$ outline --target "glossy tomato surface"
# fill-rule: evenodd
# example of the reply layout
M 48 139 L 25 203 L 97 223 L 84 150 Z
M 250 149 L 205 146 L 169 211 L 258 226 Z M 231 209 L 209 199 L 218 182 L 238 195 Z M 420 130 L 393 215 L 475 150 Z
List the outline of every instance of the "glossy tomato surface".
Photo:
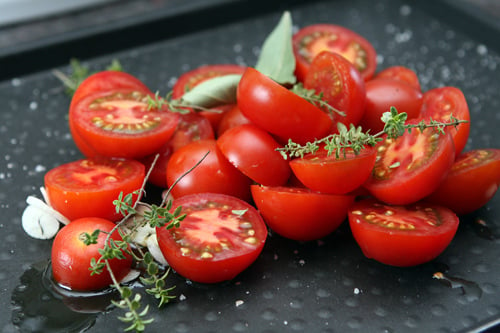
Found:
M 206 117 L 194 112 L 190 112 L 185 114 L 181 114 L 179 123 L 173 135 L 166 144 L 163 145 L 157 152 L 142 159 L 141 162 L 145 164 L 147 170 L 149 170 L 153 162 L 155 162 L 154 167 L 151 171 L 148 180 L 151 183 L 157 186 L 165 188 L 168 186 L 166 180 L 166 173 L 168 162 L 173 152 L 193 141 L 215 138 L 211 123 Z
M 316 56 L 313 60 L 304 81 L 304 87 L 307 89 L 313 89 L 318 94 L 322 94 L 322 99 L 335 109 L 344 112 L 346 116 L 341 116 L 334 112 L 328 112 L 333 120 L 333 130 L 336 130 L 336 125 L 338 121 L 348 126 L 351 124 L 357 125 L 361 119 L 364 113 L 366 98 L 365 84 L 360 74 L 352 64 L 340 55 L 327 51 L 323 51 Z
M 477 149 L 465 152 L 458 156 L 445 180 L 439 186 L 426 200 L 449 208 L 458 214 L 468 214 L 482 207 L 494 196 L 498 189 L 500 182 L 500 149 Z
M 123 216 L 115 211 L 114 202 L 122 191 L 125 195 L 140 189 L 144 181 L 145 175 L 145 168 L 143 164 L 133 160 L 101 158 L 79 160 L 61 165 L 47 172 L 45 176 L 45 186 L 51 206 L 70 220 L 86 217 L 99 217 L 113 221 L 119 221 Z
M 259 184 L 271 186 L 275 186 L 284 185 L 289 179 L 291 172 L 289 164 L 276 149 L 282 146 L 268 133 L 255 125 L 245 124 L 230 129 L 217 139 L 217 144 L 220 150 L 224 155 L 235 167 L 254 181 Z
M 265 243 L 267 235 L 267 228 L 259 213 L 249 204 L 237 198 L 221 194 L 204 193 L 191 195 L 175 200 L 173 208 L 182 207 L 182 213 L 187 215 L 178 228 L 157 228 L 157 235 L 160 248 L 169 265 L 179 274 L 193 281 L 203 283 L 215 283 L 233 279 L 255 261 L 261 252 Z
M 299 181 L 310 189 L 324 193 L 337 194 L 345 194 L 354 190 L 361 186 L 369 177 L 375 164 L 376 150 L 372 147 L 364 147 L 357 156 L 352 150 L 346 149 L 345 154 L 342 153 L 337 157 L 334 152 L 329 155 L 327 150 L 321 149 L 315 153 L 306 155 L 302 158 L 297 158 L 290 161 L 290 166 L 293 172 Z
M 365 80 L 371 79 L 376 69 L 376 52 L 371 43 L 359 34 L 348 28 L 331 24 L 314 24 L 301 29 L 293 35 L 293 48 L 296 59 L 296 75 L 299 81 L 303 81 L 309 71 L 311 62 L 317 55 L 323 51 L 328 51 L 338 53 L 355 66 Z
M 140 158 L 153 153 L 166 143 L 174 132 L 178 122 L 178 114 L 170 112 L 166 106 L 159 109 L 149 107 L 147 99 L 154 96 L 147 88 L 134 77 L 126 73 L 113 71 L 103 71 L 90 76 L 82 82 L 76 91 L 71 103 L 69 114 L 69 126 L 76 145 L 87 157 L 99 156 L 131 158 Z
M 375 78 L 384 78 L 397 80 L 408 84 L 416 89 L 416 90 L 421 91 L 421 87 L 419 79 L 417 73 L 413 70 L 407 67 L 403 66 L 392 66 L 382 70 L 375 75 Z
M 217 137 L 220 137 L 223 133 L 231 128 L 241 125 L 246 124 L 251 124 L 251 121 L 245 116 L 243 114 L 237 105 L 236 105 L 229 110 L 230 111 L 225 112 L 221 119 L 221 120 L 217 129 Z
M 51 261 L 53 277 L 57 283 L 66 288 L 77 291 L 97 291 L 108 287 L 113 283 L 109 272 L 105 267 L 102 273 L 90 275 L 91 259 L 93 258 L 97 261 L 102 256 L 98 251 L 104 247 L 106 238 L 116 225 L 112 222 L 105 219 L 89 217 L 74 220 L 60 230 L 53 241 L 52 248 Z M 108 260 L 112 271 L 118 281 L 122 280 L 130 271 L 132 263 L 132 256 L 122 250 L 123 259 L 115 258 Z M 100 230 L 96 244 L 86 245 L 84 242 L 85 238 L 84 233 L 91 235 L 95 230 Z M 111 234 L 111 239 L 115 241 L 121 241 L 122 239 L 117 229 Z
M 256 70 L 252 68 L 248 68 L 243 75 L 239 83 L 237 91 L 237 96 L 238 106 L 245 117 L 247 117 L 252 123 L 277 136 L 281 141 L 287 143 L 289 138 L 298 143 L 302 144 L 324 136 L 328 133 L 331 127 L 331 121 L 329 116 L 319 108 L 292 92 Z
M 276 187 L 272 187 L 256 185 L 252 185 L 251 188 L 254 201 L 256 206 L 263 217 L 267 225 L 275 232 L 281 236 L 293 240 L 304 241 L 316 240 L 324 237 L 336 230 L 346 218 L 348 209 L 354 201 L 354 195 L 335 195 L 318 193 L 306 188 Z
M 427 122 L 430 119 L 443 122 L 450 122 L 450 116 L 467 121 L 467 123 L 463 123 L 455 127 L 446 127 L 445 130 L 450 133 L 453 139 L 457 156 L 463 151 L 469 137 L 470 129 L 470 113 L 468 105 L 463 93 L 459 88 L 446 86 L 432 89 L 425 92 L 423 96 L 423 102 L 420 117 Z
M 403 205 L 417 202 L 433 192 L 448 173 L 455 158 L 454 144 L 449 133 L 439 134 L 436 129 L 429 128 L 422 131 L 415 128 L 396 139 L 386 139 L 377 145 L 377 155 L 376 162 L 370 177 L 364 185 L 373 196 L 386 203 Z
M 384 112 L 389 112 L 391 107 L 395 107 L 399 113 L 403 112 L 407 114 L 408 119 L 416 118 L 420 115 L 420 111 L 422 106 L 422 93 L 418 90 L 406 83 L 398 80 L 385 78 L 375 78 L 365 83 L 366 91 L 366 104 L 364 114 L 359 124 L 365 131 L 369 129 L 371 133 L 377 133 L 383 130 L 385 125 L 381 119 Z
M 167 165 L 167 171 L 166 176 L 168 187 L 172 186 L 178 179 L 180 179 L 170 193 L 176 198 L 189 194 L 209 192 L 214 193 L 221 193 L 234 196 L 246 201 L 251 199 L 250 188 L 251 180 L 230 163 L 217 146 L 216 140 L 208 140 L 202 140 L 194 141 L 177 150 L 171 157 Z M 195 167 L 192 171 L 185 175 L 192 167 Z M 201 161 L 202 161 L 198 166 L 194 166 Z
M 442 253 L 453 239 L 459 224 L 459 218 L 450 210 L 443 207 L 425 203 L 407 206 L 396 206 L 388 205 L 369 199 L 365 199 L 354 204 L 349 210 L 348 216 L 350 228 L 355 239 L 366 257 L 373 259 L 388 265 L 404 267 L 422 264 L 432 260 Z

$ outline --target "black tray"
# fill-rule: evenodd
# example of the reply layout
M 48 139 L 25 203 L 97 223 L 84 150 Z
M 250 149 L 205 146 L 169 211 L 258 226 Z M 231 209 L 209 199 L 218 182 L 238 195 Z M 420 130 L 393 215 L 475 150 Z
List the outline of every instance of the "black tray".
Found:
M 346 332 L 359 330 L 365 332 L 479 332 L 500 323 L 500 264 L 498 260 L 500 227 L 500 197 L 498 193 L 488 205 L 473 214 L 463 217 L 456 237 L 446 251 L 433 262 L 412 268 L 394 268 L 366 259 L 355 243 L 346 225 L 322 241 L 305 243 L 292 242 L 272 234 L 259 260 L 233 281 L 215 285 L 195 285 L 174 274 L 169 281 L 176 286 L 177 301 L 159 310 L 151 298 L 143 296 L 155 320 L 149 331 L 196 332 L 279 332 L 283 331 Z M 424 89 L 447 85 L 460 87 L 467 98 L 471 112 L 472 128 L 467 148 L 498 147 L 500 136 L 497 128 L 499 123 L 500 59 L 498 42 L 493 38 L 498 32 L 493 25 L 482 25 L 481 34 L 462 28 L 476 21 L 475 17 L 439 1 L 430 6 L 418 2 L 398 1 L 339 0 L 319 2 L 295 2 L 286 6 L 269 0 L 268 7 L 259 7 L 263 2 L 219 1 L 212 7 L 205 4 L 189 17 L 204 21 L 193 23 L 198 29 L 182 28 L 191 23 L 168 17 L 164 23 L 165 28 L 174 22 L 179 25 L 178 34 L 171 30 L 142 46 L 137 34 L 131 35 L 137 44 L 118 52 L 119 45 L 102 55 L 88 51 L 88 64 L 97 70 L 117 57 L 126 70 L 140 78 L 153 90 L 168 91 L 179 74 L 203 64 L 222 63 L 255 64 L 258 48 L 279 19 L 283 9 L 290 9 L 295 27 L 321 22 L 331 22 L 349 27 L 369 39 L 379 53 L 380 68 L 401 64 L 417 70 Z M 45 171 L 55 166 L 82 157 L 71 140 L 66 120 L 69 98 L 64 95 L 59 81 L 40 63 L 29 75 L 9 69 L 11 77 L 0 83 L 0 151 L 0 206 L 1 292 L 0 296 L 2 332 L 18 331 L 13 323 L 23 322 L 25 332 L 34 331 L 26 325 L 58 313 L 59 324 L 65 318 L 88 328 L 89 332 L 119 332 L 125 327 L 117 318 L 123 312 L 110 308 L 105 314 L 70 313 L 66 306 L 42 293 L 40 276 L 50 256 L 51 241 L 31 240 L 21 229 L 21 217 L 27 195 L 38 195 Z M 81 57 L 77 51 L 96 47 L 103 42 L 102 36 L 116 36 L 120 30 L 112 27 L 96 36 L 84 36 L 87 43 L 70 56 Z M 75 43 L 68 39 L 49 46 L 53 54 L 70 54 Z M 458 279 L 451 287 L 432 277 L 437 270 Z M 142 31 L 153 21 L 156 28 L 162 26 L 160 18 L 156 17 L 148 22 L 133 21 L 137 30 Z M 234 15 L 203 16 L 203 12 L 214 14 L 214 9 L 234 9 Z M 13 64 L 14 55 L 9 55 L 3 63 L 0 58 L 0 72 Z M 25 48 L 20 54 L 25 61 L 39 50 Z M 444 20 L 437 15 L 448 7 L 455 15 Z M 52 328 L 48 332 L 64 332 L 69 330 Z M 480 218 L 487 226 L 477 223 Z

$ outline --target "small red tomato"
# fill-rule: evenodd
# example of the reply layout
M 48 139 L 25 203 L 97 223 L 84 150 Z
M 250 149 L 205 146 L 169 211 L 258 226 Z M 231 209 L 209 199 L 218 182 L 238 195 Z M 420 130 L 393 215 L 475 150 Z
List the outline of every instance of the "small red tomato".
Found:
M 113 201 L 118 198 L 121 192 L 126 195 L 140 189 L 144 181 L 145 175 L 144 165 L 133 160 L 102 158 L 84 159 L 61 165 L 47 172 L 45 176 L 45 186 L 51 206 L 70 220 L 86 217 L 99 217 L 117 222 L 122 218 L 121 214 L 117 213 Z
M 404 82 L 415 88 L 416 90 L 421 91 L 421 86 L 416 72 L 409 68 L 404 66 L 393 66 L 385 69 L 376 74 L 375 78 L 383 78 L 394 79 L 399 81 Z
M 354 201 L 354 195 L 336 195 L 319 193 L 305 188 L 277 187 L 272 187 L 252 185 L 251 188 L 254 201 L 259 211 L 262 215 L 267 225 L 275 232 L 283 237 L 295 240 L 304 241 L 316 240 L 324 237 L 336 230 L 346 218 L 348 209 Z
M 157 228 L 157 234 L 159 246 L 165 258 L 173 269 L 182 276 L 196 282 L 205 283 L 215 283 L 232 279 L 239 274 L 254 262 L 262 251 L 267 235 L 267 228 L 262 218 L 255 208 L 240 199 L 222 194 L 203 193 L 201 194 L 188 195 L 174 201 L 172 210 L 182 206 L 182 213 L 187 215 L 178 228 Z
M 116 225 L 112 222 L 105 219 L 89 217 L 75 220 L 63 227 L 55 237 L 52 247 L 51 261 L 53 277 L 57 283 L 66 288 L 77 291 L 95 291 L 103 289 L 110 286 L 113 282 L 109 272 L 106 267 L 100 274 L 90 274 L 91 260 L 93 258 L 97 261 L 102 256 L 98 251 L 104 247 L 106 238 Z M 123 259 L 117 258 L 109 259 L 109 264 L 116 279 L 119 281 L 125 277 L 130 271 L 132 262 L 132 256 L 122 250 Z M 90 235 L 96 230 L 100 230 L 96 244 L 86 245 L 84 241 L 86 233 Z M 111 234 L 111 239 L 115 241 L 123 241 L 117 229 Z
M 446 178 L 439 186 L 426 200 L 449 208 L 458 214 L 468 214 L 478 209 L 486 204 L 495 194 L 499 188 L 500 180 L 500 149 L 477 149 L 460 154 L 452 166 L 451 170 Z
M 371 199 L 365 199 L 354 204 L 349 210 L 348 216 L 351 230 L 356 241 L 366 257 L 371 258 L 388 265 L 403 267 L 419 265 L 427 262 L 435 258 L 444 251 L 453 239 L 459 224 L 459 219 L 452 211 L 446 208 L 426 203 L 407 206 L 396 206 L 386 205 Z

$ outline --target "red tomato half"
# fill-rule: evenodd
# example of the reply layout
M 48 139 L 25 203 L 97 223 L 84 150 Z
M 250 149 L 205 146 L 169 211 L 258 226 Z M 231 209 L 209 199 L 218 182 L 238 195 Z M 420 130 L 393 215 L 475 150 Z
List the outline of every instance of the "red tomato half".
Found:
M 314 58 L 307 75 L 304 80 L 304 87 L 308 89 L 314 89 L 317 94 L 321 93 L 326 102 L 336 109 L 345 113 L 345 116 L 340 116 L 336 113 L 330 113 L 333 120 L 334 130 L 337 129 L 336 125 L 338 121 L 348 126 L 351 124 L 357 125 L 363 116 L 364 112 L 366 98 L 365 85 L 363 80 L 360 74 L 351 63 L 340 55 L 327 51 L 323 51 Z
M 459 219 L 452 211 L 446 208 L 426 203 L 408 206 L 390 206 L 371 200 L 362 200 L 354 204 L 350 209 L 348 214 L 350 227 L 354 237 L 366 257 L 371 258 L 388 265 L 403 267 L 419 265 L 427 262 L 435 258 L 444 251 L 454 237 L 459 224 Z
M 356 156 L 352 150 L 346 150 L 346 154 L 341 154 L 337 159 L 334 153 L 329 156 L 326 150 L 320 149 L 316 153 L 307 155 L 302 158 L 298 158 L 289 162 L 293 172 L 301 183 L 313 190 L 324 193 L 337 194 L 344 194 L 353 191 L 362 185 L 369 177 L 375 164 L 376 150 L 371 147 L 366 147 Z
M 119 221 L 123 216 L 116 212 L 113 202 L 122 191 L 125 195 L 140 189 L 144 181 L 145 175 L 144 165 L 136 161 L 132 160 L 101 158 L 95 158 L 76 161 L 61 165 L 47 172 L 45 176 L 45 186 L 51 206 L 70 220 L 86 217 L 99 217 L 113 221 Z
M 203 283 L 215 283 L 232 279 L 253 263 L 262 251 L 267 235 L 267 229 L 264 222 L 259 214 L 251 205 L 237 198 L 220 194 L 205 193 L 203 194 L 189 195 L 174 201 L 173 209 L 180 206 L 183 213 L 187 215 L 178 228 L 157 228 L 157 235 L 160 248 L 169 265 L 179 274 L 193 281 Z
M 96 291 L 109 287 L 112 283 L 111 277 L 106 267 L 101 274 L 91 275 L 90 267 L 91 259 L 97 260 L 102 256 L 98 251 L 104 247 L 106 236 L 116 225 L 112 222 L 105 219 L 89 217 L 75 220 L 62 228 L 58 233 L 53 241 L 51 259 L 52 271 L 55 281 L 61 285 L 72 290 L 79 291 Z M 132 257 L 123 250 L 124 259 L 113 258 L 109 260 L 112 271 L 118 281 L 122 279 L 129 273 L 132 263 Z M 97 244 L 85 245 L 83 235 L 86 233 L 91 234 L 96 230 L 100 230 L 97 242 Z M 121 241 L 122 239 L 117 229 L 111 236 L 111 240 Z
M 389 111 L 391 107 L 395 107 L 400 113 L 405 112 L 410 120 L 419 116 L 422 104 L 422 93 L 418 90 L 404 82 L 392 79 L 384 78 L 375 78 L 365 83 L 366 91 L 366 105 L 364 114 L 359 124 L 365 130 L 370 130 L 371 133 L 377 133 L 383 130 L 385 124 L 381 120 L 382 114 Z
M 426 129 L 422 132 L 415 128 L 396 139 L 386 139 L 377 145 L 377 158 L 371 176 L 364 185 L 374 197 L 386 203 L 403 205 L 417 202 L 432 193 L 446 176 L 452 165 L 455 157 L 453 142 L 449 134 L 442 135 L 432 128 Z
M 404 82 L 415 88 L 416 90 L 421 91 L 421 86 L 416 72 L 409 68 L 404 66 L 393 66 L 385 69 L 376 74 L 375 78 L 382 78 L 393 79 Z
M 256 70 L 252 68 L 248 68 L 243 75 L 238 85 L 237 94 L 238 106 L 243 114 L 254 124 L 279 137 L 281 141 L 286 142 L 290 139 L 297 143 L 302 144 L 315 139 L 324 137 L 329 131 L 331 127 L 331 121 L 328 115 L 320 109 Z
M 445 180 L 439 185 L 438 189 L 431 194 L 426 200 L 449 208 L 458 214 L 465 214 L 473 212 L 486 204 L 495 194 L 499 188 L 500 180 L 500 149 L 478 149 L 463 153 L 457 158 Z
M 112 71 L 104 71 L 90 76 L 80 85 L 76 91 L 71 104 L 69 114 L 69 124 L 75 143 L 88 158 L 99 155 L 109 157 L 140 158 L 156 152 L 173 134 L 178 122 L 178 115 L 169 111 L 166 106 L 160 110 L 148 108 L 147 97 L 154 95 L 133 76 L 122 72 Z
M 284 185 L 289 179 L 291 172 L 289 164 L 276 149 L 281 147 L 270 134 L 254 125 L 248 124 L 231 128 L 218 138 L 217 145 L 226 158 L 239 170 L 257 183 L 264 185 L 273 186 Z
M 317 55 L 323 51 L 328 51 L 338 53 L 351 62 L 361 74 L 366 81 L 372 77 L 376 69 L 376 52 L 371 43 L 363 37 L 351 30 L 345 27 L 329 24 L 315 24 L 303 28 L 294 34 L 292 41 L 296 62 L 296 75 L 299 81 L 303 81 L 308 73 L 311 62 Z
M 205 159 L 195 168 L 181 179 L 171 191 L 172 195 L 176 198 L 189 194 L 209 192 L 214 193 L 221 193 L 237 197 L 243 200 L 247 201 L 251 199 L 250 188 L 251 180 L 232 165 L 225 157 L 217 146 L 216 140 L 202 140 L 194 141 L 176 151 L 171 157 L 168 163 L 166 176 L 168 187 L 172 186 L 183 174 L 189 171 L 193 167 L 208 153 Z
M 252 185 L 251 188 L 254 201 L 259 211 L 262 215 L 267 225 L 276 233 L 286 238 L 302 241 L 316 240 L 326 236 L 338 228 L 346 218 L 348 209 L 354 201 L 354 195 L 340 195 L 324 194 L 316 192 L 303 188 L 277 187 L 271 187 L 256 185 Z
M 456 156 L 460 155 L 466 144 L 469 136 L 470 128 L 470 114 L 466 99 L 462 91 L 454 87 L 442 87 L 432 89 L 424 93 L 421 113 L 420 118 L 428 122 L 431 119 L 444 122 L 449 122 L 451 114 L 457 119 L 469 121 L 466 123 L 461 123 L 457 128 L 453 127 L 446 127 L 445 130 L 451 134 L 455 145 Z
M 166 182 L 166 173 L 168 161 L 173 153 L 180 148 L 193 141 L 205 139 L 214 139 L 214 135 L 212 127 L 208 119 L 197 113 L 192 112 L 184 114 L 181 114 L 179 123 L 175 132 L 168 142 L 160 148 L 160 150 L 151 155 L 148 156 L 141 160 L 146 166 L 146 169 L 149 170 L 158 153 L 159 155 L 153 169 L 150 173 L 148 181 L 153 184 L 160 187 L 165 188 L 168 186 Z

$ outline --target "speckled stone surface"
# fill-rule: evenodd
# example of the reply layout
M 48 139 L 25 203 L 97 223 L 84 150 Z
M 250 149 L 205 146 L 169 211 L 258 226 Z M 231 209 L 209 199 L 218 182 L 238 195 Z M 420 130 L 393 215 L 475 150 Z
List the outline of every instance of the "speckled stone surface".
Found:
M 413 268 L 394 268 L 366 259 L 354 241 L 346 225 L 321 241 L 306 243 L 292 242 L 271 234 L 262 254 L 252 266 L 233 281 L 216 285 L 195 285 L 174 274 L 169 281 L 176 286 L 177 301 L 158 311 L 152 299 L 144 295 L 155 321 L 150 327 L 151 332 L 347 332 L 474 332 L 500 319 L 500 264 L 498 257 L 500 246 L 500 197 L 498 193 L 487 206 L 463 218 L 455 239 L 442 255 L 432 262 Z M 417 71 L 424 90 L 445 85 L 461 87 L 466 97 L 471 111 L 471 135 L 466 149 L 485 147 L 499 147 L 500 101 L 500 57 L 497 46 L 478 43 L 474 36 L 465 34 L 455 25 L 446 24 L 413 3 L 397 0 L 364 1 L 360 0 L 313 2 L 291 8 L 295 29 L 312 23 L 329 22 L 352 28 L 372 42 L 378 53 L 379 69 L 394 65 L 405 65 Z M 18 332 L 12 321 L 19 322 L 19 303 L 12 304 L 13 295 L 26 289 L 25 273 L 35 264 L 46 261 L 50 256 L 51 241 L 32 240 L 21 230 L 21 216 L 27 195 L 38 195 L 44 173 L 52 167 L 82 157 L 71 140 L 67 122 L 69 98 L 64 95 L 60 84 L 49 70 L 0 82 L 0 264 L 0 305 L 0 333 Z M 118 58 L 126 70 L 140 78 L 153 90 L 168 91 L 182 72 L 204 64 L 225 63 L 255 64 L 261 43 L 280 18 L 281 12 L 272 13 L 162 41 L 89 61 L 93 69 L 101 68 L 113 58 Z M 121 332 L 125 326 L 115 318 L 123 313 L 116 309 L 103 314 L 87 314 L 88 332 Z M 432 277 L 437 270 L 462 281 L 451 288 Z M 485 221 L 487 228 L 479 228 L 476 219 Z M 45 295 L 35 295 L 43 305 Z

